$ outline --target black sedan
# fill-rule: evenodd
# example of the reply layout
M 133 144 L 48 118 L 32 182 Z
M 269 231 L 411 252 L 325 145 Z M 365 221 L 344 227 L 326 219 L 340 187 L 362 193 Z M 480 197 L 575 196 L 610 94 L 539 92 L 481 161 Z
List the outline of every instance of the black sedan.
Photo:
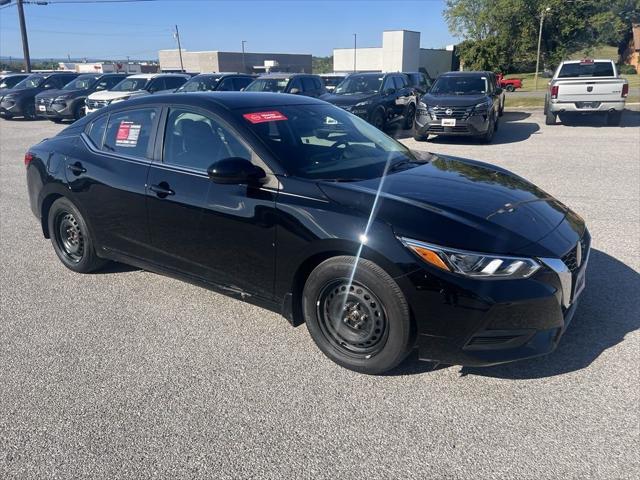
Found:
M 522 178 L 494 166 L 469 160 L 413 152 L 356 116 L 317 99 L 281 94 L 217 92 L 192 94 L 150 96 L 112 105 L 71 125 L 56 136 L 33 146 L 24 157 L 31 208 L 62 263 L 73 271 L 85 273 L 99 269 L 109 261 L 123 262 L 160 273 L 178 276 L 281 313 L 294 325 L 304 322 L 318 347 L 336 363 L 363 373 L 381 373 L 397 366 L 416 345 L 421 359 L 462 365 L 489 365 L 544 354 L 554 349 L 574 314 L 584 283 L 591 238 L 581 218 L 555 199 Z

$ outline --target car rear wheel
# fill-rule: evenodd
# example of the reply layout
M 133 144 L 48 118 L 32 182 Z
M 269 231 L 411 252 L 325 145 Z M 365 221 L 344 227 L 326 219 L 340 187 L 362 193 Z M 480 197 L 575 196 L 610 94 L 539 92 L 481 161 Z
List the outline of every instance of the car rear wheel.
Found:
M 547 110 L 545 116 L 545 124 L 548 125 L 555 125 L 556 123 L 556 114 L 555 114 L 550 110 L 548 106 L 547 105 Z
M 88 273 L 99 269 L 105 265 L 107 261 L 98 257 L 95 250 L 95 242 L 81 213 L 73 203 L 65 197 L 56 200 L 49 209 L 48 225 L 52 243 L 57 256 L 67 268 L 80 273 Z
M 324 261 L 313 270 L 305 284 L 302 302 L 304 317 L 311 337 L 322 352 L 333 361 L 348 369 L 367 374 L 380 374 L 397 366 L 409 353 L 411 346 L 411 323 L 408 305 L 404 295 L 394 280 L 380 267 L 371 261 L 350 256 L 338 256 Z
M 509 84 L 507 85 L 506 85 L 505 89 L 509 92 L 513 92 L 515 91 L 515 87 L 513 85 Z
M 407 109 L 405 114 L 404 125 L 404 129 L 407 130 L 412 128 L 413 127 L 416 114 L 416 109 L 415 105 L 411 104 L 407 106 Z
M 621 123 L 622 115 L 622 111 L 614 111 L 612 112 L 608 112 L 607 115 L 606 122 L 607 120 L 607 125 L 612 126 L 619 126 Z

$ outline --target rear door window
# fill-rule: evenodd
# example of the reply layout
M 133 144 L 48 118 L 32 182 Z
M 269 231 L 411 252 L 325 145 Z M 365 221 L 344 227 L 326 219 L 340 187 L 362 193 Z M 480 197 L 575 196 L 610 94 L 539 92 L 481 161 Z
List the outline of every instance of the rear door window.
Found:
M 302 78 L 303 90 L 306 91 L 312 91 L 317 89 L 312 77 L 304 77 Z
M 239 91 L 248 86 L 253 80 L 252 78 L 242 77 L 233 78 L 234 90 Z
M 150 158 L 150 142 L 154 126 L 157 116 L 157 110 L 152 108 L 147 108 L 136 110 L 129 110 L 112 114 L 109 119 L 102 149 L 107 152 L 119 154 L 142 159 Z
M 88 126 L 85 132 L 90 139 L 93 144 L 97 149 L 101 149 L 108 118 L 108 115 L 103 115 L 95 120 L 90 124 Z

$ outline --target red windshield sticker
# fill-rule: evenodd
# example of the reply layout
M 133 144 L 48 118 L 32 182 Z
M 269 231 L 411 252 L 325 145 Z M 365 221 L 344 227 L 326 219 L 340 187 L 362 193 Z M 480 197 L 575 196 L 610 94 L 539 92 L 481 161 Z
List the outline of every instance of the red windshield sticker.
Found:
M 278 121 L 287 120 L 287 117 L 281 113 L 277 111 L 269 111 L 265 112 L 257 112 L 244 114 L 243 117 L 250 122 L 254 124 L 274 121 Z

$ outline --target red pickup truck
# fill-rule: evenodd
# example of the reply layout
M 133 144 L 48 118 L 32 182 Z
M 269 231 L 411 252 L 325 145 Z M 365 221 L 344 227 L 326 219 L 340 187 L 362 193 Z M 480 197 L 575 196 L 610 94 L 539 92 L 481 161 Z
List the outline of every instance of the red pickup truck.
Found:
M 500 87 L 507 91 L 512 92 L 517 89 L 522 88 L 522 79 L 505 79 L 502 73 L 497 74 L 497 79 Z

